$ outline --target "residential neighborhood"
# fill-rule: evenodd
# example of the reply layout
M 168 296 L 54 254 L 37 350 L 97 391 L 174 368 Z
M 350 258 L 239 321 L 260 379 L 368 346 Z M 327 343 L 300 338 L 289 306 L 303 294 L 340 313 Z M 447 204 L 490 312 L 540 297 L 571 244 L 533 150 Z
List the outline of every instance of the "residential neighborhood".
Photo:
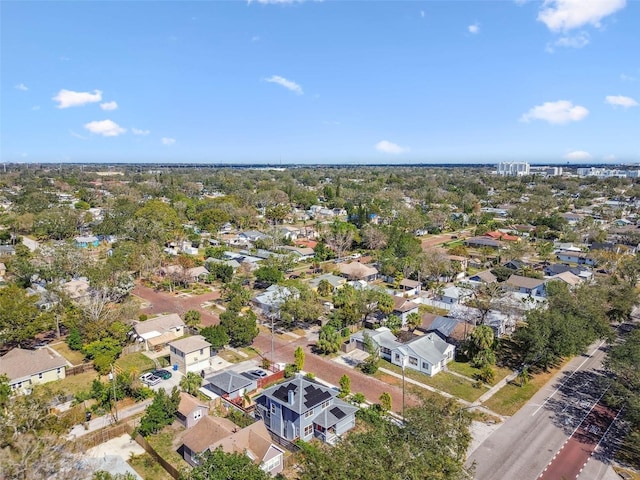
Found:
M 42 434 L 48 445 L 75 459 L 75 449 L 96 448 L 123 435 L 131 440 L 132 456 L 113 452 L 113 467 L 135 478 L 190 478 L 234 460 L 269 477 L 303 479 L 362 454 L 357 445 L 366 438 L 402 455 L 387 443 L 407 429 L 434 429 L 440 435 L 465 436 L 454 456 L 463 478 L 470 478 L 469 460 L 488 438 L 509 430 L 509 422 L 564 372 L 564 366 L 599 342 L 610 342 L 603 364 L 614 395 L 596 408 L 632 411 L 637 392 L 623 382 L 636 325 L 634 313 L 640 269 L 640 186 L 635 179 L 582 177 L 567 167 L 560 175 L 496 175 L 484 167 L 449 169 L 371 167 L 335 169 L 169 169 L 161 174 L 123 165 L 121 175 L 104 177 L 99 166 L 30 169 L 13 164 L 0 179 L 0 390 L 3 416 L 22 422 L 15 412 L 29 404 L 37 406 L 33 443 Z M 616 424 L 619 430 L 621 442 L 609 461 L 632 470 L 634 459 L 625 454 L 635 438 L 631 424 Z M 16 473 L 21 447 L 10 433 L 2 434 L 3 468 Z M 434 448 L 426 439 L 409 439 L 408 448 Z M 551 418 L 573 426 L 563 410 Z M 390 182 L 399 172 L 407 176 L 406 182 Z M 382 442 L 380 431 L 392 432 Z

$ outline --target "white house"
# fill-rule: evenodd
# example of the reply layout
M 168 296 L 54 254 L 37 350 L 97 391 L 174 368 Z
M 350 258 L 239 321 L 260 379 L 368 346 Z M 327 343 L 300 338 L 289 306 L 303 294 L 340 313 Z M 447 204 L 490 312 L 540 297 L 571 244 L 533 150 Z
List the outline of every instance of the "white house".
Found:
M 400 366 L 404 366 L 424 373 L 430 376 L 434 375 L 441 371 L 445 366 L 449 362 L 454 358 L 455 350 L 455 346 L 446 342 L 435 331 L 422 336 L 418 337 L 404 344 L 394 347 L 391 353 L 391 363 Z
M 143 322 L 136 322 L 133 326 L 133 332 L 140 342 L 144 342 L 146 351 L 156 346 L 165 344 L 185 335 L 185 324 L 178 314 L 174 313 L 172 314 L 164 315 L 149 319 Z
M 170 363 L 176 368 L 184 374 L 191 372 L 196 372 L 206 369 L 210 367 L 211 351 L 211 344 L 200 335 L 193 336 L 177 340 L 169 343 L 170 351 Z

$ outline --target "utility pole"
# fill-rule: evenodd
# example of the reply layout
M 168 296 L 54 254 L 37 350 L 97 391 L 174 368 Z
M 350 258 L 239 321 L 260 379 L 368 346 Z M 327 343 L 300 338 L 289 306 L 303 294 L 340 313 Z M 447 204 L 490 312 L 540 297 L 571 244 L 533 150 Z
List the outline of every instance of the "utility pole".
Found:
M 117 403 L 116 389 L 115 380 L 114 367 L 112 363 L 111 367 L 111 371 L 110 373 L 112 384 L 112 390 L 114 409 L 114 423 L 118 422 Z
M 402 358 L 402 411 L 403 425 L 405 421 L 405 365 L 406 355 L 403 355 Z

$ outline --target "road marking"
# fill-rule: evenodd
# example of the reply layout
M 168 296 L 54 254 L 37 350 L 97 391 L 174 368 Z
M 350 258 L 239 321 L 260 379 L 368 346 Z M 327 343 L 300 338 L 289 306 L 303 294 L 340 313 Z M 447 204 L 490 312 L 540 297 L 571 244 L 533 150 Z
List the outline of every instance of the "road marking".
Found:
M 564 386 L 571 378 L 588 360 L 592 358 L 593 354 L 607 341 L 603 340 L 593 351 L 593 352 L 586 357 L 582 362 L 560 386 L 556 388 L 550 396 L 530 415 L 532 416 L 536 415 L 541 408 L 545 406 L 548 401 Z

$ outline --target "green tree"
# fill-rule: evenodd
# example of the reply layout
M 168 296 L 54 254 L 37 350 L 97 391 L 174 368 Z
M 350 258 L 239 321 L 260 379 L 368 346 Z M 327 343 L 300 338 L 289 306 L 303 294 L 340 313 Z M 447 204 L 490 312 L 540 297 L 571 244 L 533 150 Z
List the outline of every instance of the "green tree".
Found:
M 265 283 L 270 285 L 278 283 L 284 280 L 284 274 L 282 271 L 275 267 L 262 266 L 255 270 L 254 274 L 257 281 Z
M 183 376 L 180 382 L 180 388 L 191 395 L 196 396 L 200 387 L 202 386 L 202 382 L 203 380 L 201 376 L 193 372 L 189 372 L 184 376 Z
M 467 353 L 473 364 L 479 368 L 495 363 L 495 355 L 493 351 L 495 339 L 493 329 L 486 325 L 480 325 L 471 333 L 467 342 Z
M 122 345 L 115 339 L 107 336 L 106 338 L 92 342 L 84 346 L 82 350 L 86 357 L 93 360 L 95 369 L 100 373 L 104 374 L 108 372 L 115 361 L 122 351 Z
M 301 346 L 298 346 L 294 352 L 295 364 L 298 371 L 300 371 L 304 370 L 305 357 L 305 353 Z
M 323 297 L 328 297 L 332 294 L 333 290 L 333 288 L 331 284 L 325 279 L 324 279 L 319 282 L 318 287 L 318 294 Z
M 246 455 L 243 453 L 225 453 L 220 447 L 212 451 L 207 450 L 200 458 L 198 465 L 192 469 L 184 479 L 195 480 L 270 480 L 272 477 L 264 471 Z
M 415 312 L 411 312 L 407 317 L 407 324 L 408 328 L 412 331 L 416 329 L 417 327 L 421 325 L 422 321 L 422 320 L 419 314 Z
M 73 327 L 69 332 L 67 339 L 67 344 L 71 350 L 78 351 L 82 349 L 82 337 L 80 331 L 77 327 Z
M 385 322 L 385 326 L 386 326 L 393 332 L 397 332 L 402 326 L 402 320 L 399 316 L 395 315 L 389 315 L 386 320 Z
M 209 342 L 214 350 L 218 350 L 229 344 L 230 339 L 225 329 L 222 325 L 215 325 L 211 326 L 205 327 L 200 330 L 200 334 Z
M 152 402 L 147 409 L 145 414 L 141 419 L 138 431 L 141 435 L 146 436 L 156 433 L 166 426 L 173 422 L 178 408 L 180 399 L 179 390 L 174 387 L 170 395 L 162 388 L 157 391 Z
M 0 344 L 21 344 L 46 328 L 51 323 L 51 319 L 47 314 L 40 311 L 35 304 L 37 296 L 28 296 L 25 291 L 14 284 L 10 284 L 4 288 L 0 289 Z
M 349 376 L 345 374 L 344 373 L 339 380 L 340 392 L 340 396 L 343 398 L 348 396 L 351 392 L 351 381 Z
M 257 325 L 257 317 L 253 310 L 248 310 L 244 312 L 240 312 L 232 309 L 228 309 L 220 315 L 220 324 L 225 330 L 229 338 L 229 345 L 233 347 L 240 347 L 250 345 L 259 332 Z
M 193 328 L 197 327 L 200 323 L 201 321 L 201 314 L 199 311 L 195 310 L 188 310 L 185 314 L 184 318 L 185 324 L 189 327 Z
M 12 393 L 11 387 L 9 385 L 9 379 L 6 375 L 2 374 L 0 377 L 0 410 L 2 410 L 8 402 L 9 399 Z
M 387 412 L 391 411 L 392 405 L 392 400 L 391 396 L 389 392 L 384 392 L 380 395 L 379 399 L 380 405 L 383 411 Z
M 604 363 L 605 369 L 613 375 L 612 387 L 613 393 L 609 397 L 614 405 L 624 406 L 626 411 L 626 418 L 630 420 L 635 427 L 640 427 L 640 371 L 637 366 L 640 365 L 640 328 L 636 328 L 625 337 L 622 342 L 612 346 Z
M 331 325 L 327 324 L 322 327 L 319 334 L 319 338 L 316 344 L 316 349 L 319 353 L 324 354 L 330 354 L 339 351 L 342 340 L 339 332 Z

